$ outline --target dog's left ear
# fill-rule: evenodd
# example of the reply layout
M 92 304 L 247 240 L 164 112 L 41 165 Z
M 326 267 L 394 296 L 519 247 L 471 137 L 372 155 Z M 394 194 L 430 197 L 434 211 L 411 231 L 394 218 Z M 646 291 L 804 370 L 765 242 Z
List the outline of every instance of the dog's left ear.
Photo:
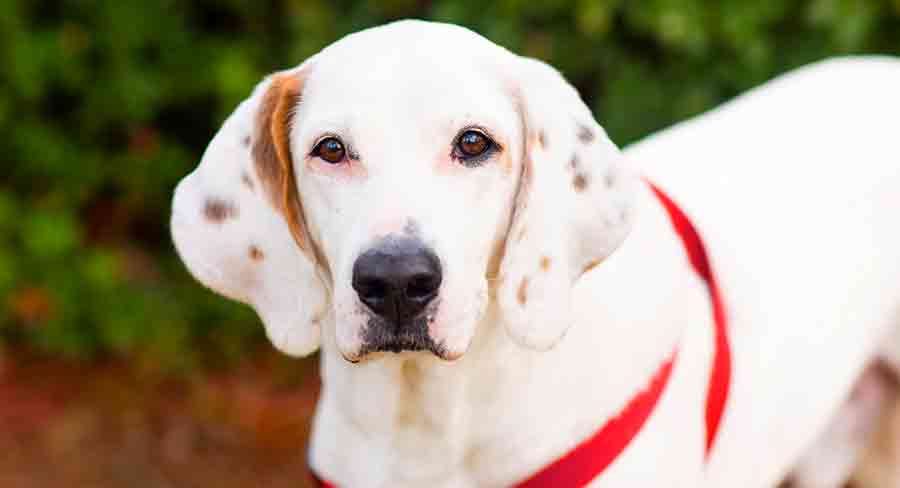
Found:
M 318 254 L 305 226 L 301 199 L 297 191 L 290 140 L 293 115 L 299 110 L 303 84 L 310 68 L 308 62 L 296 69 L 277 73 L 265 79 L 225 122 L 208 147 L 198 167 L 180 182 L 175 192 L 171 221 L 171 231 L 178 253 L 194 277 L 216 292 L 252 306 L 263 320 L 269 340 L 281 351 L 294 355 L 308 355 L 319 346 L 320 324 L 327 310 L 326 280 L 320 273 Z
M 571 294 L 574 283 L 585 273 L 611 254 L 624 240 L 631 228 L 633 195 L 637 179 L 623 167 L 621 153 L 597 123 L 578 94 L 555 69 L 539 61 L 518 57 L 514 63 L 513 95 L 522 121 L 522 168 L 513 216 L 500 269 L 501 282 L 497 294 L 500 308 L 507 331 L 516 342 L 531 349 L 544 350 L 551 348 L 562 338 L 572 321 Z

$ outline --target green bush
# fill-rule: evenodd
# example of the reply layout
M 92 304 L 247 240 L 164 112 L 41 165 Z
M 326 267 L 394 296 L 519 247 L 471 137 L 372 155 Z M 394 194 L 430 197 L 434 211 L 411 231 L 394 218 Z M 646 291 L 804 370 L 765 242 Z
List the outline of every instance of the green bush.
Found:
M 178 261 L 168 235 L 169 204 L 174 184 L 193 167 L 219 124 L 265 73 L 295 64 L 346 33 L 402 17 L 420 17 L 463 24 L 516 51 L 544 59 L 556 66 L 580 89 L 616 142 L 622 144 L 706 109 L 789 68 L 832 55 L 863 52 L 900 53 L 900 0 L 830 0 L 767 2 L 758 0 L 536 1 L 403 0 L 363 1 L 286 0 L 271 2 L 228 0 L 174 1 L 73 0 L 50 2 L 0 0 L 0 85 L 0 151 L 7 160 L 0 181 L 0 335 L 7 347 L 24 347 L 80 358 L 111 354 L 134 357 L 175 368 L 196 366 L 198 362 L 231 358 L 264 344 L 261 327 L 250 309 L 221 299 L 194 282 Z

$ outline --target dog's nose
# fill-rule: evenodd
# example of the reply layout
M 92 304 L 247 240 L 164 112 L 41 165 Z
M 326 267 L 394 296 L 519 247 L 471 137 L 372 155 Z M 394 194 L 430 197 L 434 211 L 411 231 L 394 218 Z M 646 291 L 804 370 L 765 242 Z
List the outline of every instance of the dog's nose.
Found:
M 358 257 L 353 268 L 352 285 L 362 302 L 378 315 L 392 322 L 397 322 L 410 319 L 420 312 L 436 295 L 442 280 L 441 266 L 437 256 L 417 239 L 407 238 L 392 238 L 368 250 Z

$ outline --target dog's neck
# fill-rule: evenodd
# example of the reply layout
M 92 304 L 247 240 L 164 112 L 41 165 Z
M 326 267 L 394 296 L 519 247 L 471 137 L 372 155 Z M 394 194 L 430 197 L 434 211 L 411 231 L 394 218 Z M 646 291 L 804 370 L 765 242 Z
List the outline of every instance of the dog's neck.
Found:
M 391 356 L 354 365 L 342 360 L 326 330 L 323 340 L 322 367 L 323 389 L 317 411 L 311 455 L 312 466 L 326 477 L 335 476 L 342 486 L 380 486 L 390 480 L 392 485 L 440 486 L 508 484 L 562 454 L 617 413 L 682 339 L 686 323 L 708 324 L 709 308 L 703 289 L 686 262 L 682 246 L 662 208 L 645 187 L 641 187 L 637 225 L 621 249 L 577 285 L 574 303 L 578 318 L 561 343 L 547 353 L 522 350 L 507 337 L 495 307 L 490 306 L 466 355 L 452 364 L 424 354 Z

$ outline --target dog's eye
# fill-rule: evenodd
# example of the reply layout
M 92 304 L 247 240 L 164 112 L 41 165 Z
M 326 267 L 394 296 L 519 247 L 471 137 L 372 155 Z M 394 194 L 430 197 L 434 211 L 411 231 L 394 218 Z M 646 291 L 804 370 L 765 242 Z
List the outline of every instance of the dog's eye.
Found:
M 311 154 L 318 157 L 329 163 L 334 164 L 340 163 L 344 159 L 345 153 L 345 148 L 341 141 L 334 137 L 327 137 L 318 143 Z
M 467 157 L 475 157 L 484 153 L 490 146 L 491 142 L 485 135 L 480 132 L 473 130 L 467 130 L 458 138 L 457 147 L 461 154 Z

